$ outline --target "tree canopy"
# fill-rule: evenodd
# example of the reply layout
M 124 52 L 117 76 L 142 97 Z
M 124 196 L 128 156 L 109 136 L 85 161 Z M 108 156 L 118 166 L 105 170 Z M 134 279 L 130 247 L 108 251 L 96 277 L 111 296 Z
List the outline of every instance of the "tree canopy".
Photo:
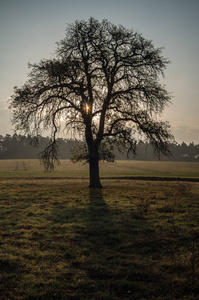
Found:
M 106 20 L 100 22 L 92 17 L 88 21 L 77 21 L 67 26 L 65 38 L 58 43 L 54 59 L 41 60 L 38 64 L 30 64 L 29 80 L 20 88 L 15 87 L 15 93 L 10 102 L 10 106 L 13 110 L 13 122 L 17 129 L 34 137 L 40 135 L 44 129 L 51 129 L 51 142 L 43 151 L 42 159 L 46 167 L 53 168 L 54 163 L 57 159 L 57 145 L 56 141 L 59 131 L 72 132 L 85 138 L 90 168 L 90 187 L 101 187 L 99 175 L 99 166 L 100 152 L 108 153 L 107 157 L 110 157 L 110 144 L 135 152 L 137 143 L 140 139 L 150 142 L 158 153 L 169 154 L 169 146 L 173 138 L 168 123 L 161 120 L 161 115 L 166 105 L 170 103 L 171 96 L 160 81 L 160 76 L 164 76 L 164 71 L 169 61 L 162 56 L 162 48 L 154 48 L 152 41 L 146 39 L 136 31 L 127 29 L 120 25 L 117 26 Z

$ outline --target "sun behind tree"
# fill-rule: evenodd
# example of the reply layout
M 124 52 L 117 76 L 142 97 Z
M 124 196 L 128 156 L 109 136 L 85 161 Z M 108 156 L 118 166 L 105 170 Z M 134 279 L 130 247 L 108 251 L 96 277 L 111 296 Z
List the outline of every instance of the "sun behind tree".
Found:
M 15 87 L 15 93 L 10 101 L 10 107 L 13 111 L 13 122 L 17 129 L 36 138 L 44 129 L 51 130 L 51 143 L 43 152 L 41 158 L 47 169 L 52 169 L 56 160 L 58 159 L 57 136 L 63 121 L 67 130 L 80 133 L 86 142 L 86 152 L 84 147 L 82 158 L 88 158 L 90 173 L 90 187 L 101 187 L 99 172 L 99 162 L 100 158 L 111 160 L 111 145 L 124 148 L 135 153 L 138 137 L 150 142 L 159 153 L 168 154 L 168 149 L 173 138 L 167 122 L 161 121 L 160 117 L 165 107 L 170 101 L 170 96 L 163 85 L 159 82 L 159 77 L 164 75 L 164 70 L 169 61 L 162 56 L 161 48 L 155 49 L 152 42 L 146 39 L 138 32 L 126 29 L 122 26 L 117 26 L 105 20 L 101 22 L 91 17 L 88 21 L 77 21 L 67 26 L 65 38 L 58 43 L 55 59 L 42 60 L 37 64 L 30 65 L 29 80 L 20 88 Z

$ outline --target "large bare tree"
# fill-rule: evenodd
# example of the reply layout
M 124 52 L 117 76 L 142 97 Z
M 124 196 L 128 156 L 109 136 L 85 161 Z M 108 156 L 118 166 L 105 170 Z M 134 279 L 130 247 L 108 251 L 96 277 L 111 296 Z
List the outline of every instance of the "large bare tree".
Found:
M 168 123 L 161 120 L 161 115 L 165 107 L 170 101 L 170 95 L 160 81 L 160 76 L 164 76 L 164 70 L 169 61 L 163 57 L 161 48 L 156 49 L 151 41 L 147 40 L 138 32 L 126 29 L 122 26 L 117 26 L 105 20 L 101 22 L 91 17 L 88 21 L 77 21 L 67 26 L 65 38 L 58 43 L 54 59 L 41 60 L 38 64 L 29 65 L 31 69 L 28 81 L 20 88 L 15 87 L 15 92 L 10 101 L 10 106 L 13 111 L 13 122 L 16 128 L 34 137 L 38 136 L 45 129 L 51 129 L 52 136 L 51 143 L 44 151 L 42 157 L 44 163 L 47 168 L 52 168 L 57 158 L 57 147 L 56 138 L 64 121 L 65 130 L 81 133 L 85 140 L 87 145 L 90 174 L 90 187 L 101 187 L 99 172 L 100 151 L 106 155 L 111 144 L 135 152 L 137 141 L 142 138 L 150 142 L 159 153 L 167 154 L 172 137 Z

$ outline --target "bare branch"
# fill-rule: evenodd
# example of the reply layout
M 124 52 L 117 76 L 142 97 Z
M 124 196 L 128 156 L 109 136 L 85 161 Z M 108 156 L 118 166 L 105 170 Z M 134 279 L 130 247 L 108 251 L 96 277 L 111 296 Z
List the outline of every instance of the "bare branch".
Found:
M 105 20 L 101 22 L 91 17 L 88 21 L 77 21 L 67 26 L 65 38 L 59 42 L 55 57 L 47 60 L 42 60 L 37 64 L 29 65 L 30 69 L 29 80 L 22 88 L 16 88 L 9 105 L 13 110 L 13 121 L 17 130 L 21 130 L 34 136 L 41 133 L 42 127 L 51 129 L 52 139 L 50 144 L 42 154 L 44 164 L 51 169 L 58 156 L 58 151 L 56 141 L 58 133 L 64 120 L 64 129 L 75 133 L 84 132 L 85 138 L 89 152 L 89 163 L 93 159 L 99 160 L 99 147 L 105 141 L 107 145 L 113 143 L 135 153 L 137 134 L 151 142 L 156 150 L 168 154 L 168 144 L 174 140 L 167 123 L 159 120 L 163 110 L 170 102 L 171 97 L 159 79 L 164 75 L 164 71 L 169 61 L 162 56 L 162 48 L 155 48 L 152 41 L 146 39 L 137 31 L 125 29 L 122 25 L 117 26 Z

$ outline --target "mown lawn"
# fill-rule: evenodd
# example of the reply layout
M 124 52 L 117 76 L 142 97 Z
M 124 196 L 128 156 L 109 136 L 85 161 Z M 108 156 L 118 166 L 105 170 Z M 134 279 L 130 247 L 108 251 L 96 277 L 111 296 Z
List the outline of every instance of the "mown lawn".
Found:
M 38 179 L 6 179 L 2 177 L 0 181 L 0 299 L 175 299 L 199 299 L 199 183 L 138 181 L 126 180 L 103 180 L 104 190 L 89 190 L 87 179 L 58 179 L 54 178 Z

